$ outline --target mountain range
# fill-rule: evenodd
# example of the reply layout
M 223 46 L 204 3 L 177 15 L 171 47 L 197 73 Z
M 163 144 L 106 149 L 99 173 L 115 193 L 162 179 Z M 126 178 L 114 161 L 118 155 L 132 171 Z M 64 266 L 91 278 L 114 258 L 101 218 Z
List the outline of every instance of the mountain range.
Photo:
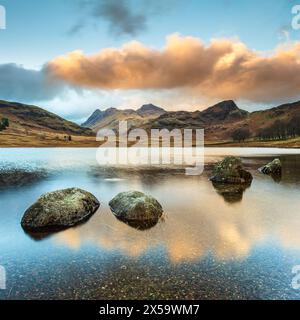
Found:
M 81 126 L 90 128 L 96 132 L 100 129 L 105 127 L 110 128 L 117 129 L 119 121 L 128 121 L 128 127 L 142 127 L 146 125 L 150 121 L 158 118 L 167 112 L 165 110 L 152 104 L 143 105 L 143 106 L 137 110 L 129 109 L 121 110 L 114 108 L 110 108 L 103 111 L 97 109 Z
M 262 130 L 270 128 L 276 123 L 285 124 L 286 128 L 293 124 L 297 124 L 300 131 L 300 101 L 281 105 L 273 108 L 253 112 L 249 112 L 239 108 L 234 101 L 230 100 L 220 102 L 202 111 L 168 111 L 152 104 L 146 104 L 136 110 L 130 109 L 121 110 L 114 108 L 110 108 L 103 111 L 98 109 L 81 125 L 71 122 L 60 117 L 39 107 L 25 104 L 0 100 L 0 120 L 6 117 L 9 121 L 9 127 L 4 130 L 0 131 L 0 145 L 7 146 L 31 145 L 35 146 L 60 145 L 65 145 L 66 135 L 72 135 L 72 142 L 67 142 L 70 146 L 75 145 L 92 146 L 96 145 L 95 134 L 101 128 L 117 129 L 120 120 L 127 120 L 129 128 L 160 129 L 165 128 L 171 130 L 175 128 L 205 128 L 205 140 L 207 144 L 217 144 L 232 141 L 232 133 L 238 129 L 246 129 L 252 137 L 258 137 Z M 298 143 L 292 146 L 298 146 Z
M 252 137 L 258 136 L 260 131 L 264 129 L 269 128 L 277 121 L 281 121 L 287 123 L 293 119 L 299 118 L 300 114 L 300 101 L 282 105 L 269 109 L 253 112 L 249 112 L 239 108 L 233 100 L 227 100 L 216 104 L 202 111 L 177 111 L 169 112 L 160 107 L 155 106 L 151 104 L 145 105 L 136 111 L 131 109 L 122 110 L 111 108 L 104 111 L 96 110 L 82 126 L 90 128 L 95 132 L 104 127 L 113 129 L 117 129 L 119 120 L 127 120 L 130 128 L 138 127 L 146 129 L 150 129 L 154 128 L 161 129 L 165 128 L 171 130 L 175 128 L 204 128 L 206 140 L 211 141 L 221 141 L 230 140 L 233 131 L 237 129 L 247 129 Z

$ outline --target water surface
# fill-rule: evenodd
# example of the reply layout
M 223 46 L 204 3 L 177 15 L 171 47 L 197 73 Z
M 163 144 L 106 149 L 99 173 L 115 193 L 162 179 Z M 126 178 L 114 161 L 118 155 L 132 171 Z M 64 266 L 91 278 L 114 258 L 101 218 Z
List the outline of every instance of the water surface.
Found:
M 205 160 L 206 166 L 204 174 L 198 177 L 185 176 L 184 171 L 170 168 L 105 168 L 97 166 L 95 149 L 0 149 L 0 168 L 24 168 L 28 170 L 46 170 L 48 175 L 26 186 L 0 189 L 0 265 L 5 267 L 7 275 L 7 290 L 0 290 L 0 299 L 136 299 L 140 298 L 205 299 L 300 299 L 300 291 L 291 288 L 293 266 L 300 264 L 300 155 L 297 150 L 279 149 L 230 149 L 212 148 L 206 150 Z M 92 218 L 84 224 L 58 233 L 36 237 L 25 233 L 19 224 L 24 212 L 42 193 L 74 186 L 90 191 L 100 200 L 101 206 Z M 131 227 L 116 219 L 107 204 L 117 193 L 130 190 L 138 190 L 154 195 L 162 205 L 165 211 L 163 219 L 150 229 L 142 230 Z M 254 177 L 252 185 L 246 189 L 232 192 L 214 187 L 208 180 L 211 164 L 228 154 L 239 155 Z M 281 180 L 260 174 L 256 169 L 275 157 L 280 157 L 283 163 L 283 174 Z

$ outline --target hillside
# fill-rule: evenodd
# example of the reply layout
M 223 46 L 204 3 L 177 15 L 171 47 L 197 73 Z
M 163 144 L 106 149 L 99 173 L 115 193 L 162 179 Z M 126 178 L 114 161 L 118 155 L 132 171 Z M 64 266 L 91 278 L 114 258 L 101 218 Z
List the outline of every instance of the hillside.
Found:
M 91 129 L 84 128 L 72 122 L 66 120 L 58 116 L 39 107 L 12 102 L 0 101 L 0 117 L 4 117 L 9 119 L 10 125 L 10 129 L 22 130 L 41 131 L 79 135 L 92 135 Z
M 58 145 L 66 146 L 66 140 L 68 140 L 68 146 L 73 146 L 77 145 L 76 141 L 82 143 L 82 141 L 88 141 L 89 145 L 95 138 L 95 133 L 90 129 L 84 128 L 72 122 L 66 120 L 50 112 L 38 107 L 24 104 L 4 101 L 0 100 L 0 119 L 7 118 L 9 122 L 9 127 L 5 130 L 0 132 L 0 146 L 44 146 L 51 145 L 60 146 Z

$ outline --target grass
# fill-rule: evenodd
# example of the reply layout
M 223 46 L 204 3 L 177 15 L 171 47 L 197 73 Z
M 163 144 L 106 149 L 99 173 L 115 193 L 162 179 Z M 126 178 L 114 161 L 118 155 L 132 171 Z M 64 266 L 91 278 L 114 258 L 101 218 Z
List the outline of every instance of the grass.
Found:
M 216 147 L 262 147 L 293 148 L 300 148 L 300 137 L 297 137 L 297 138 L 282 140 L 263 141 L 257 140 L 251 140 L 243 142 L 223 141 L 216 142 L 214 141 L 209 141 L 205 142 L 206 147 L 207 146 Z
M 99 146 L 99 142 L 96 141 L 95 137 L 91 136 L 78 136 L 72 135 L 72 141 L 66 141 L 64 137 L 68 135 L 50 133 L 46 132 L 30 134 L 25 135 L 20 133 L 11 132 L 7 131 L 0 132 L 0 147 L 95 147 Z
M 101 143 L 96 141 L 96 137 L 92 136 L 72 135 L 72 141 L 66 141 L 68 136 L 68 134 L 52 132 L 29 130 L 24 131 L 8 128 L 7 130 L 0 132 L 0 147 L 97 147 L 101 145 Z M 210 147 L 267 147 L 290 148 L 300 148 L 300 137 L 291 139 L 274 141 L 265 141 L 251 140 L 243 142 L 235 142 L 226 140 L 220 141 L 213 141 L 205 140 L 205 146 Z

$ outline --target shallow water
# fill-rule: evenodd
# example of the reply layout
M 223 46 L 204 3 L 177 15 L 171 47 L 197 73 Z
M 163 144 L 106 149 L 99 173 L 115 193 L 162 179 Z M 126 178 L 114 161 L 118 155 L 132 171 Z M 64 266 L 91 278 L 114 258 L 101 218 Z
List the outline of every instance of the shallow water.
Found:
M 145 298 L 154 299 L 169 298 L 192 299 L 300 299 L 300 291 L 292 288 L 292 268 L 300 263 L 300 155 L 298 150 L 278 149 L 230 149 L 212 148 L 205 151 L 206 170 L 202 176 L 185 176 L 183 171 L 166 169 L 106 168 L 97 167 L 95 149 L 0 149 L 0 168 L 24 168 L 33 170 L 46 169 L 49 175 L 24 187 L 0 189 L 0 264 L 6 268 L 6 290 L 0 290 L 0 299 L 130 299 Z M 24 212 L 42 193 L 72 186 L 80 187 L 93 193 L 101 201 L 101 207 L 89 221 L 82 225 L 55 234 L 36 237 L 25 233 L 19 223 Z M 163 206 L 165 213 L 163 219 L 155 226 L 147 230 L 135 229 L 116 219 L 109 210 L 108 203 L 117 193 L 129 190 L 140 190 L 155 196 Z M 233 194 L 215 189 L 208 179 L 211 164 L 228 154 L 241 155 L 244 163 L 255 177 L 250 188 Z M 260 174 L 256 169 L 276 156 L 283 161 L 283 173 L 281 181 L 274 181 L 271 177 Z

